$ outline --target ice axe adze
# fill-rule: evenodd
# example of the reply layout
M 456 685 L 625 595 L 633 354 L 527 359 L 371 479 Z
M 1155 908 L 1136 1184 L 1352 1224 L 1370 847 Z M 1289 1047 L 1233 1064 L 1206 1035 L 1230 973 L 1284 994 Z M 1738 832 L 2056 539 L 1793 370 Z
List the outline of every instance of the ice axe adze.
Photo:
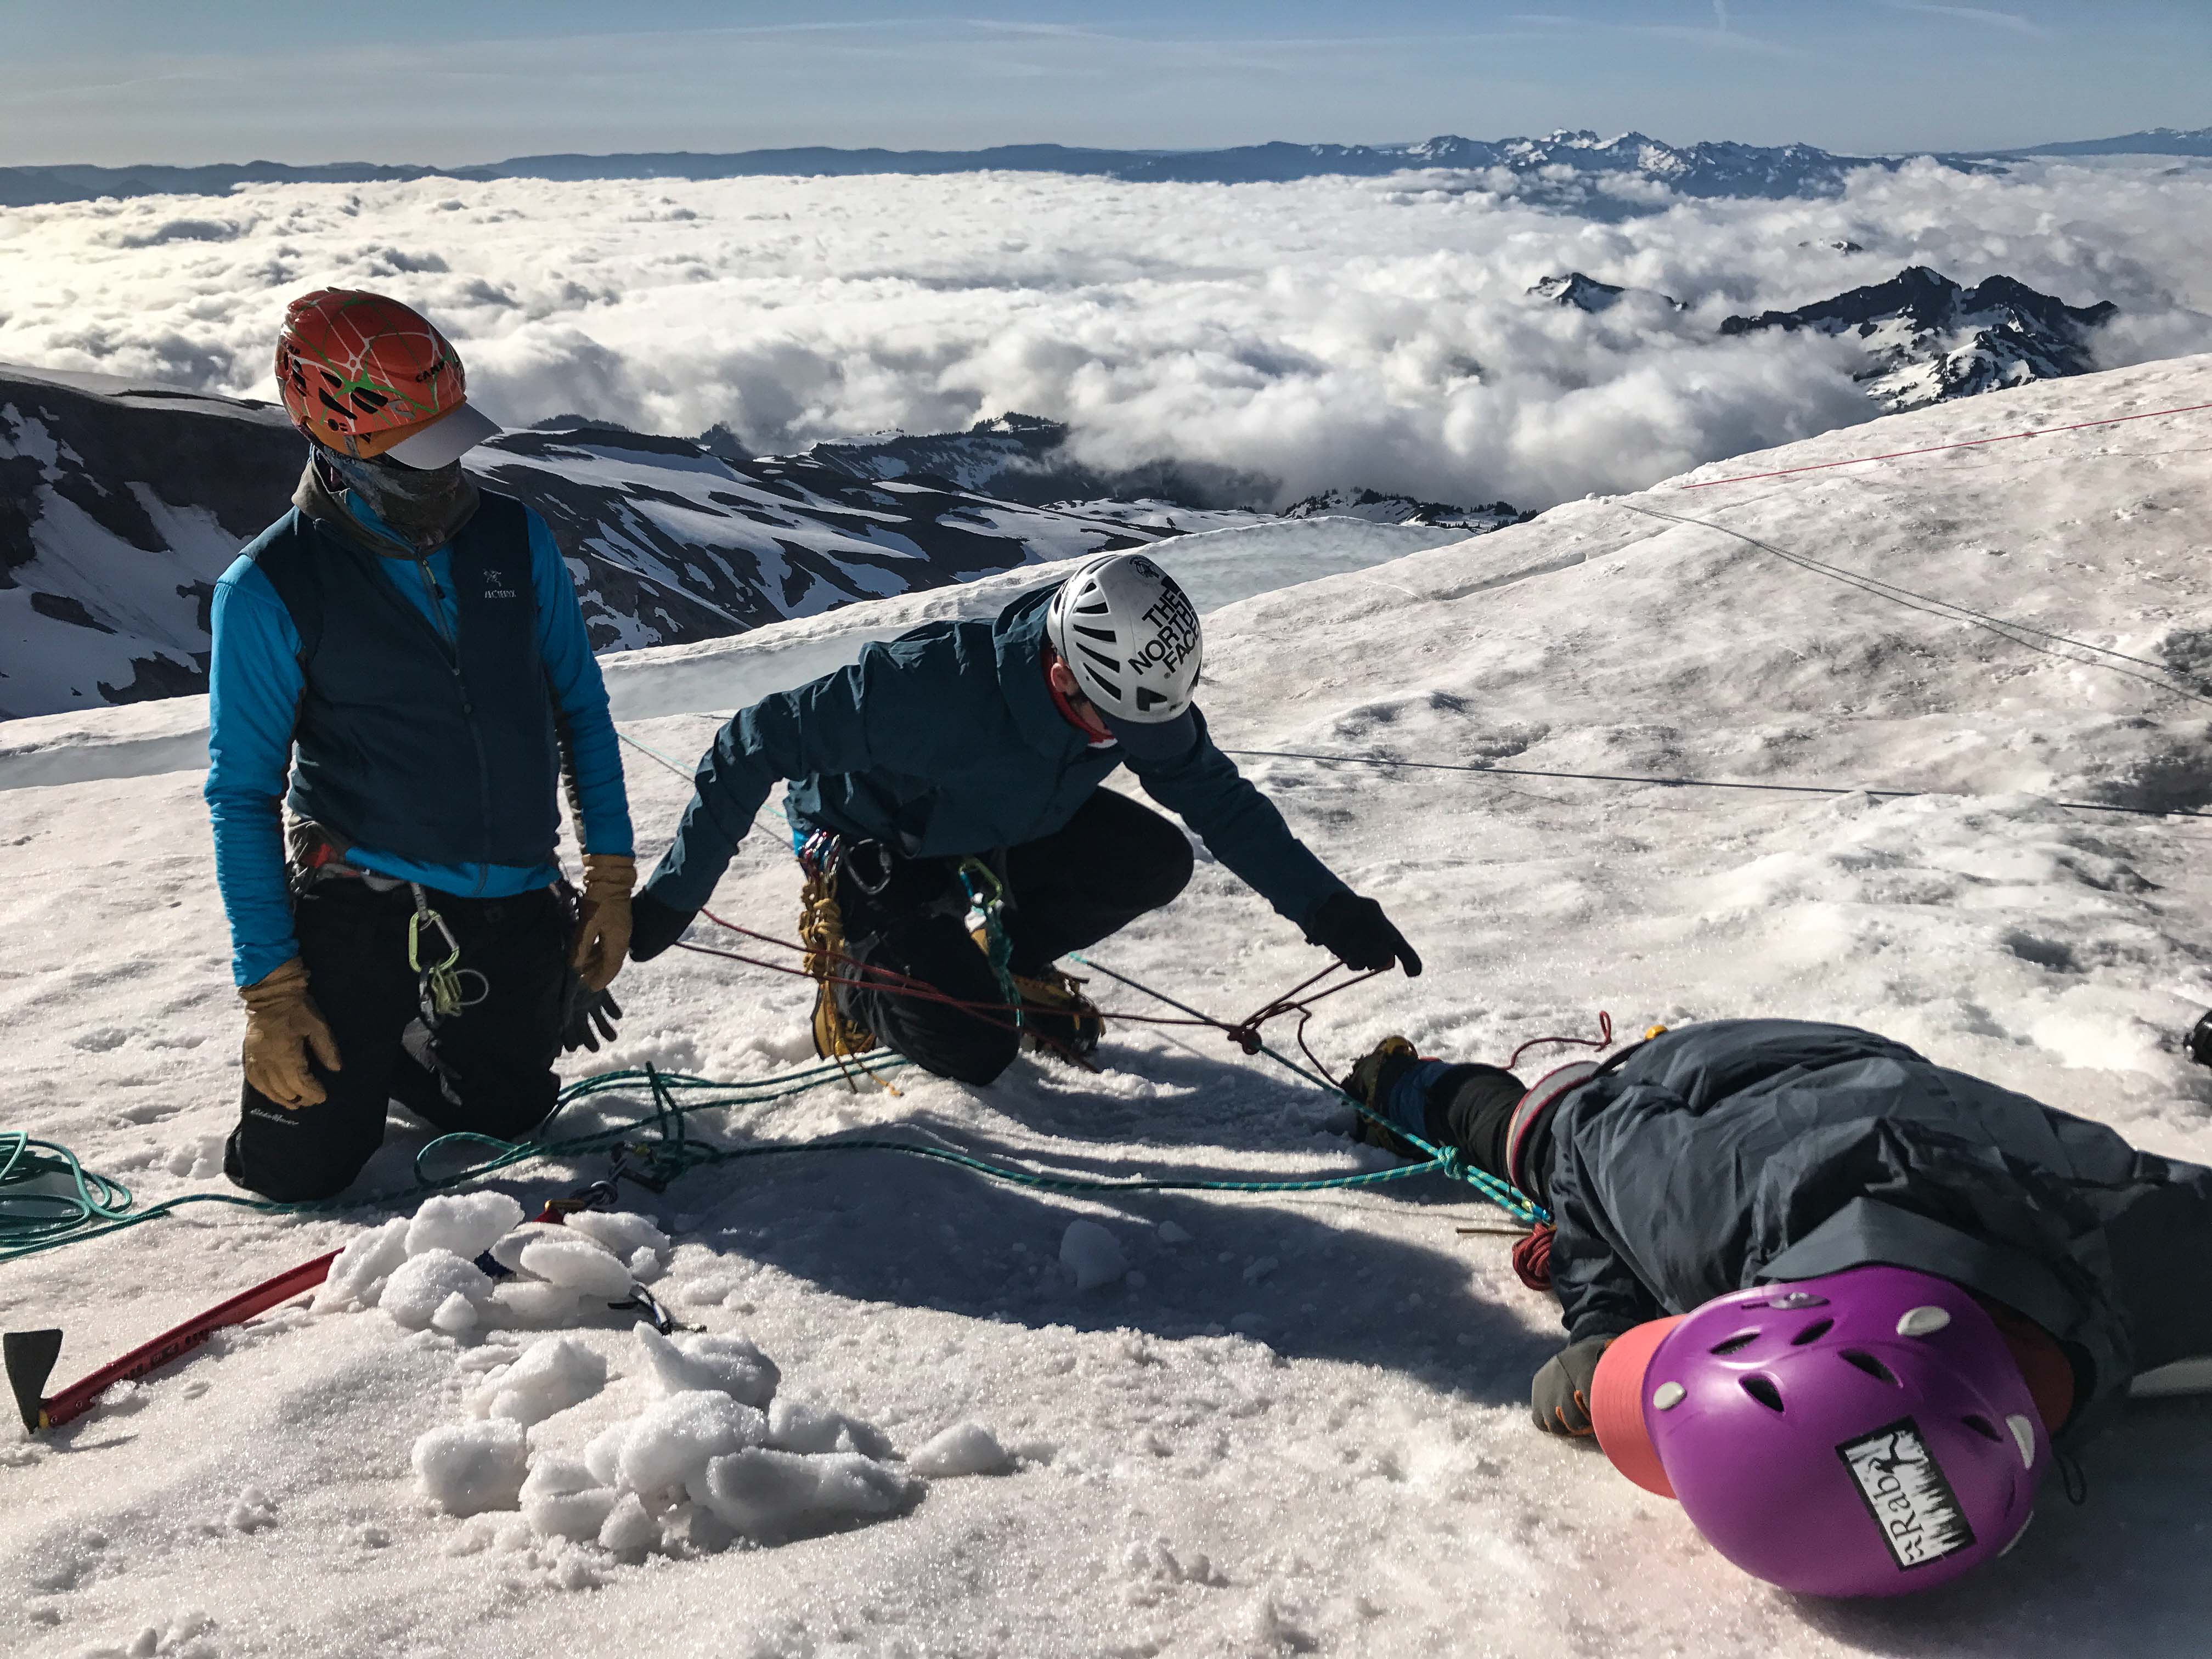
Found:
M 26 1429 L 33 1434 L 68 1422 L 87 1412 L 101 1394 L 118 1382 L 137 1379 L 199 1347 L 218 1329 L 235 1325 L 321 1285 L 338 1252 L 332 1251 L 300 1265 L 182 1322 L 52 1396 L 41 1395 L 61 1349 L 64 1334 L 59 1328 L 6 1334 L 0 1340 L 8 1379 Z

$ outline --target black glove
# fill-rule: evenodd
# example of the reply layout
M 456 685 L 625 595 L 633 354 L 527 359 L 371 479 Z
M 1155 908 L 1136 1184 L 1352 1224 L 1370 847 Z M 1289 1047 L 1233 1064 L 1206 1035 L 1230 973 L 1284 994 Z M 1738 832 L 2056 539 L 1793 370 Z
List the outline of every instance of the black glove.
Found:
M 641 963 L 651 961 L 678 941 L 696 918 L 697 912 L 679 910 L 658 899 L 649 886 L 635 896 L 631 902 L 631 935 L 629 952 L 632 960 Z
M 1569 1345 L 1544 1365 L 1534 1377 L 1531 1389 L 1532 1413 L 1537 1428 L 1554 1435 L 1588 1437 L 1593 1433 L 1589 1411 L 1595 1373 L 1602 1354 L 1615 1338 L 1609 1334 L 1587 1338 Z
M 1421 959 L 1375 901 L 1345 890 L 1332 894 L 1317 907 L 1305 927 L 1307 941 L 1330 951 L 1350 968 L 1362 972 L 1380 970 L 1401 963 L 1409 978 L 1422 973 Z
M 586 987 L 581 978 L 572 970 L 568 975 L 562 1044 L 564 1054 L 582 1048 L 596 1054 L 603 1041 L 611 1043 L 617 1034 L 617 1023 L 623 1012 L 608 989 L 592 992 Z

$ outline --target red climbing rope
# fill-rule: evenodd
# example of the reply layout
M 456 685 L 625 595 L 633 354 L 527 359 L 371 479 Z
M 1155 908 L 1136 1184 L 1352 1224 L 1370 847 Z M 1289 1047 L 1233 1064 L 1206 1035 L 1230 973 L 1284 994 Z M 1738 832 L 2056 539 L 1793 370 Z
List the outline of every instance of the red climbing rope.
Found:
M 1304 1048 L 1304 1032 L 1314 1003 L 1376 976 L 1374 972 L 1360 974 L 1318 991 L 1311 989 L 1334 973 L 1352 971 L 1335 962 L 1241 1021 L 1225 1022 L 1193 1010 L 1188 1018 L 1102 1012 L 1100 1018 L 1128 1024 L 1218 1030 L 1248 1054 L 1257 1054 L 1261 1047 L 1261 1028 L 1271 1020 L 1293 1013 L 1299 1015 L 1299 1046 Z M 963 1000 L 897 970 L 859 962 L 841 951 L 830 957 L 836 971 L 830 983 L 950 1006 L 1004 1030 L 1013 1027 L 1014 1004 Z M 684 941 L 679 948 L 794 977 L 815 979 L 805 968 L 772 962 L 741 953 Z M 705 909 L 700 914 L 728 932 L 772 948 L 805 954 L 805 946 L 739 926 Z
M 1510 1072 L 1516 1067 L 1522 1055 L 1531 1048 L 1546 1046 L 1571 1046 L 1601 1050 L 1611 1047 L 1613 1041 L 1613 1029 L 1609 1012 L 1601 1009 L 1599 1012 L 1599 1036 L 1595 1039 L 1559 1036 L 1546 1036 L 1529 1039 L 1515 1050 L 1504 1068 Z

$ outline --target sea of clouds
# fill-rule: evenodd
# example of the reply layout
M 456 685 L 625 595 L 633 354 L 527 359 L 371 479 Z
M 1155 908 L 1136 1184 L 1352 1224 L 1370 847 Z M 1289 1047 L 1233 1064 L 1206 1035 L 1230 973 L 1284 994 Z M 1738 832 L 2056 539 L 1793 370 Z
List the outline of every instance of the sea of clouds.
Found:
M 287 300 L 319 285 L 374 287 L 422 307 L 463 347 L 474 398 L 510 424 L 571 412 L 686 435 L 726 422 L 763 453 L 888 428 L 941 432 L 1011 410 L 1071 421 L 1083 459 L 1109 467 L 1173 456 L 1279 479 L 1284 498 L 1341 483 L 1538 508 L 1581 494 L 1634 489 L 1698 464 L 1870 417 L 1846 343 L 1771 336 L 1721 343 L 1713 331 L 1728 313 L 1799 305 L 1924 263 L 1966 283 L 2002 271 L 2078 305 L 2110 298 L 2123 308 L 2100 343 L 2109 366 L 2212 349 L 2212 168 L 2154 164 L 2031 165 L 2007 176 L 1966 175 L 1917 162 L 1894 174 L 1868 171 L 1838 200 L 1686 203 L 1601 222 L 1540 210 L 1462 174 L 1218 187 L 1016 175 L 253 187 L 224 197 L 113 200 L 0 211 L 0 362 L 107 373 L 236 395 L 270 398 L 270 345 Z M 1634 298 L 1598 317 L 1531 300 L 1530 284 L 1567 270 L 1682 299 L 1688 310 Z

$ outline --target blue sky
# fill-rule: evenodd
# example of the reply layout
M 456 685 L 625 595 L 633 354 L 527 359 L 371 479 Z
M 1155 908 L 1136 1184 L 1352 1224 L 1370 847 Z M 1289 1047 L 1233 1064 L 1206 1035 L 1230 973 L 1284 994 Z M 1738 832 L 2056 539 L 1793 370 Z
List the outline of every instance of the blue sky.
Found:
M 1276 138 L 1352 142 L 1635 127 L 1672 140 L 1802 141 L 1843 150 L 1999 147 L 2169 125 L 2212 125 L 2212 0 L 2016 0 L 1985 6 L 1899 0 L 1520 0 L 1498 5 L 1429 0 L 1222 0 L 917 3 L 917 0 L 811 0 L 808 4 L 554 0 L 504 3 L 113 0 L 69 6 L 0 1 L 9 92 L 0 101 L 0 164 L 269 159 L 472 161 L 549 150 L 730 149 L 814 143 L 950 149 L 1030 140 L 1126 147 L 1206 147 Z

